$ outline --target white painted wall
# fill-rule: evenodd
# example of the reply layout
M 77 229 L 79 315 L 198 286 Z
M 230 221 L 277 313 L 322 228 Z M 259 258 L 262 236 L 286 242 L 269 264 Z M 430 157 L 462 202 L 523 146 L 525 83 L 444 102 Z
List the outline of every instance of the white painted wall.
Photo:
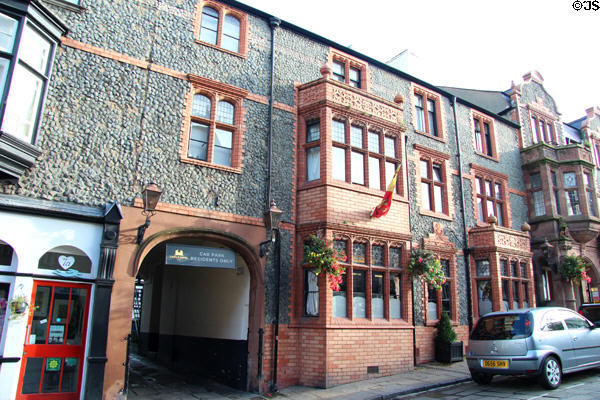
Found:
M 247 340 L 249 309 L 250 277 L 248 270 L 242 258 L 238 256 L 237 263 L 241 268 L 242 273 L 238 274 L 236 270 L 228 269 L 193 267 L 164 266 L 161 308 L 161 334 L 175 334 L 185 336 L 215 338 L 237 340 Z

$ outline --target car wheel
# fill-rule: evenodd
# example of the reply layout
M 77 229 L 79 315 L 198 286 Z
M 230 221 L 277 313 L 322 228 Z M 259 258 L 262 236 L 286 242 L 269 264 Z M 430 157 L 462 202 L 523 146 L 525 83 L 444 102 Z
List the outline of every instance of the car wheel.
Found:
M 547 389 L 554 389 L 558 388 L 561 383 L 562 379 L 562 372 L 561 367 L 559 363 L 555 357 L 549 355 L 543 362 L 541 368 L 541 372 L 539 376 L 539 381 L 540 385 Z
M 480 385 L 486 385 L 490 383 L 493 377 L 493 376 L 494 375 L 480 372 L 474 372 L 474 371 L 470 373 L 473 380 L 473 381 Z

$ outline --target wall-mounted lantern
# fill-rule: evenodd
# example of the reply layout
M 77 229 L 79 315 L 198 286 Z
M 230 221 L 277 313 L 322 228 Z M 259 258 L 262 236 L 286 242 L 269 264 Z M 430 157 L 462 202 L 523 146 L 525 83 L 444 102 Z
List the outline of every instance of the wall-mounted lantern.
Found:
M 271 200 L 270 206 L 269 210 L 265 211 L 264 214 L 265 227 L 270 233 L 270 240 L 267 240 L 260 243 L 259 251 L 260 257 L 264 257 L 268 252 L 268 245 L 274 243 L 276 238 L 275 231 L 279 230 L 280 223 L 283 212 L 278 208 L 273 200 Z
M 141 213 L 146 216 L 145 223 L 139 226 L 137 232 L 137 238 L 136 242 L 139 246 L 143 241 L 146 229 L 150 226 L 150 220 L 152 216 L 156 213 L 155 209 L 159 200 L 160 196 L 162 195 L 162 191 L 157 187 L 155 183 L 151 183 L 145 187 L 142 193 L 142 197 L 143 201 L 144 209 Z

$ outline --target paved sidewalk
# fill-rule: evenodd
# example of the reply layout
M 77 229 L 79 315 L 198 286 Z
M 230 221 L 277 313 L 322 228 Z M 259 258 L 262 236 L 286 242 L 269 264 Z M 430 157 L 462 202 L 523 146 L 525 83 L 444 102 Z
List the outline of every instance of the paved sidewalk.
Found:
M 341 385 L 327 389 L 320 389 L 295 386 L 282 389 L 275 397 L 300 400 L 320 399 L 337 400 L 370 400 L 389 399 L 399 396 L 463 382 L 471 380 L 465 360 L 458 363 L 449 364 L 429 363 L 418 366 L 412 371 L 400 374 Z
M 217 383 L 194 376 L 188 377 L 177 374 L 170 370 L 147 360 L 143 360 L 133 355 L 128 399 L 193 400 L 241 399 L 252 400 L 273 399 L 288 400 L 369 400 L 390 399 L 399 396 L 463 382 L 471 380 L 465 361 L 451 364 L 429 363 L 418 366 L 412 371 L 391 376 L 378 378 L 341 385 L 327 389 L 312 388 L 301 386 L 295 386 L 284 388 L 278 393 L 260 395 L 251 393 L 238 391 Z

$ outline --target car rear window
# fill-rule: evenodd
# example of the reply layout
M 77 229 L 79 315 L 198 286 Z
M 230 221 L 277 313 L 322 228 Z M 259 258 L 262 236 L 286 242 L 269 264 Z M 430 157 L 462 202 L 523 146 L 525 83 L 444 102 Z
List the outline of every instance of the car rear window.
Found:
M 588 319 L 593 322 L 600 322 L 600 305 L 597 307 L 582 307 L 581 312 L 582 315 Z
M 531 335 L 533 328 L 532 318 L 530 313 L 524 314 L 510 314 L 487 316 L 482 317 L 477 323 L 470 337 L 471 340 L 507 340 L 527 338 Z

